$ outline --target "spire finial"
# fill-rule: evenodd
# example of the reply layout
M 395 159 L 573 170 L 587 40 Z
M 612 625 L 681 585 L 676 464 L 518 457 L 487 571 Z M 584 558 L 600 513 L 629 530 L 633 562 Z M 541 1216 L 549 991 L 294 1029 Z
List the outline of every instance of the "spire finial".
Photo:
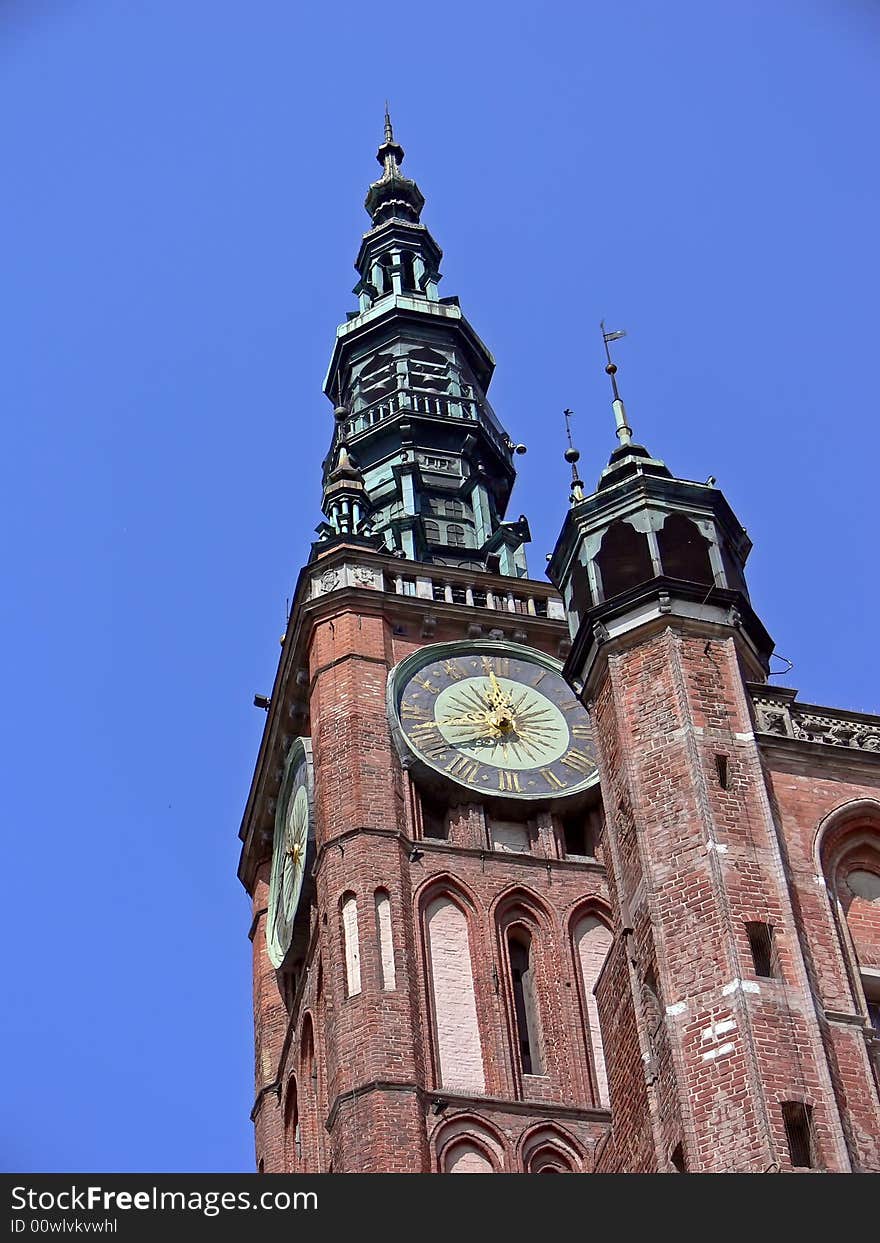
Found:
M 611 342 L 626 336 L 626 330 L 621 330 L 606 332 L 604 320 L 600 322 L 607 362 L 605 369 L 611 380 L 613 396 L 612 408 L 614 412 L 616 424 L 616 434 L 622 446 L 632 443 L 632 431 L 627 422 L 625 407 L 619 393 L 616 379 L 617 367 L 611 357 L 609 346 Z
M 385 103 L 383 140 L 377 151 L 376 157 L 383 170 L 381 178 L 370 186 L 365 205 L 373 220 L 374 225 L 379 225 L 394 217 L 418 224 L 424 198 L 416 183 L 402 174 L 400 167 L 404 158 L 404 150 L 394 136 L 389 103 L 386 99 Z
M 578 475 L 577 464 L 580 456 L 579 452 L 573 445 L 570 420 L 574 412 L 567 408 L 563 412 L 564 416 L 568 446 L 564 454 L 564 458 L 571 466 L 572 476 L 570 502 L 575 503 L 584 499 L 583 484 Z

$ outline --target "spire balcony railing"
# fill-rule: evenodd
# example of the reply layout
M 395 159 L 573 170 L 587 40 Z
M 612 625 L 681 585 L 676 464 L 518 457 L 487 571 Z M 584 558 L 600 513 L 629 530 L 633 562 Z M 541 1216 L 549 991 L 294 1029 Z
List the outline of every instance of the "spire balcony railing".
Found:
M 369 430 L 386 420 L 404 413 L 420 413 L 435 417 L 455 419 L 480 423 L 491 441 L 504 453 L 508 453 L 508 447 L 497 433 L 489 417 L 483 414 L 480 404 L 476 399 L 463 396 L 432 393 L 404 387 L 400 388 L 353 412 L 343 427 L 343 434 L 353 437 Z
M 392 579 L 395 594 L 433 600 L 439 603 L 459 604 L 509 614 L 539 618 L 564 619 L 563 602 L 549 588 L 546 592 L 534 589 L 534 584 L 530 584 L 531 590 L 525 592 L 511 587 L 492 587 L 473 579 L 469 581 L 442 574 L 425 574 L 416 575 L 398 574 Z

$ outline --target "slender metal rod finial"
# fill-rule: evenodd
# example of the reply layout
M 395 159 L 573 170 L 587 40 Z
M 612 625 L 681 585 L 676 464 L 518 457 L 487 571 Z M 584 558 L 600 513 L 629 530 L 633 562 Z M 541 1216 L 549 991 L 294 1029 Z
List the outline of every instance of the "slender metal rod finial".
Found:
M 386 142 L 393 142 L 393 131 L 388 100 L 385 100 L 385 107 L 384 137 Z
M 628 424 L 624 404 L 620 396 L 616 379 L 617 367 L 611 357 L 609 343 L 626 336 L 625 330 L 606 332 L 604 319 L 600 324 L 607 361 L 605 369 L 611 380 L 613 397 L 612 408 L 615 416 L 616 428 L 616 434 L 621 444 L 626 445 L 632 443 L 632 430 Z
M 571 418 L 574 412 L 567 408 L 563 411 L 565 422 L 568 447 L 564 454 L 564 458 L 571 466 L 572 475 L 570 501 L 576 503 L 584 498 L 583 484 L 578 475 L 577 465 L 580 455 L 578 450 L 574 447 L 571 432 Z

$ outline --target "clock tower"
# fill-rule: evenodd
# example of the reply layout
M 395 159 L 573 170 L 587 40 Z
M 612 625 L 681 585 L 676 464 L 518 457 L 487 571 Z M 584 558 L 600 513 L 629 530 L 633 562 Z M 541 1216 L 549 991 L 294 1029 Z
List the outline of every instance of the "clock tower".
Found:
M 509 436 L 487 397 L 495 361 L 453 298 L 439 296 L 441 251 L 421 220 L 423 193 L 401 170 L 403 153 L 386 114 L 380 176 L 366 195 L 370 224 L 356 257 L 358 309 L 338 328 L 324 388 L 333 410 L 323 474 L 323 520 L 298 582 L 271 696 L 242 828 L 241 879 L 252 899 L 256 1090 L 253 1108 L 258 1168 L 269 1172 L 577 1172 L 592 1169 L 610 1134 L 608 1075 L 594 991 L 613 937 L 606 892 L 596 746 L 588 713 L 561 675 L 571 645 L 562 599 L 549 584 L 528 578 L 528 521 L 506 516 L 520 446 Z

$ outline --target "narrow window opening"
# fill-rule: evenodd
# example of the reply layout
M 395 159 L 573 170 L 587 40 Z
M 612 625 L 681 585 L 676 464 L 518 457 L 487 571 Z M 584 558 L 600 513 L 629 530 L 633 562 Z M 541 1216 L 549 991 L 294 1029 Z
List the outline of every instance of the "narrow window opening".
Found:
M 443 840 L 448 840 L 448 807 L 440 801 L 422 792 L 420 796 L 422 819 L 422 837 Z
M 800 1102 L 782 1102 L 782 1109 L 791 1164 L 796 1168 L 814 1168 L 814 1159 L 812 1125 L 812 1107 Z
M 591 826 L 587 815 L 583 812 L 568 815 L 562 818 L 562 824 L 565 852 L 566 856 L 583 857 L 589 857 L 593 854 Z
M 670 1156 L 671 1163 L 675 1171 L 682 1174 L 688 1172 L 683 1150 L 683 1146 L 680 1142 L 674 1148 Z
M 755 974 L 760 977 L 769 978 L 774 978 L 778 975 L 775 966 L 775 951 L 772 925 L 761 922 L 748 922 L 746 926 Z
M 508 948 L 520 1062 L 523 1074 L 530 1075 L 542 1075 L 539 1044 L 535 987 L 531 950 L 531 939 L 525 933 L 509 934 Z
M 727 790 L 729 785 L 728 766 L 728 756 L 721 754 L 715 754 L 715 761 L 716 768 L 719 785 L 723 789 Z
M 415 281 L 413 259 L 412 253 L 408 251 L 404 251 L 401 256 L 401 266 L 402 286 L 405 291 L 415 291 Z

